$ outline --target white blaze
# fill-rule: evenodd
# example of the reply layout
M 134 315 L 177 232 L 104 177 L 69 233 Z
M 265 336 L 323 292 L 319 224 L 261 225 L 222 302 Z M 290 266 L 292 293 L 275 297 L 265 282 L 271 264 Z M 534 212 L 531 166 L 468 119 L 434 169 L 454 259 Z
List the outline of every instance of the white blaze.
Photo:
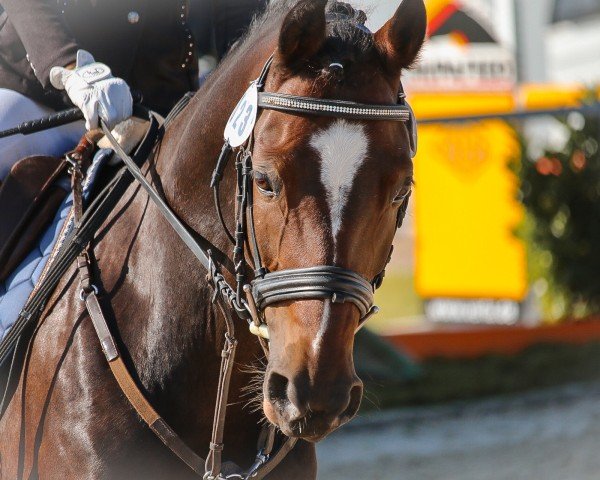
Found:
M 310 144 L 319 154 L 321 158 L 321 180 L 327 192 L 327 200 L 330 212 L 332 234 L 334 246 L 341 227 L 343 214 L 356 176 L 367 154 L 369 142 L 363 125 L 342 120 L 337 120 L 325 130 L 317 133 L 311 139 Z

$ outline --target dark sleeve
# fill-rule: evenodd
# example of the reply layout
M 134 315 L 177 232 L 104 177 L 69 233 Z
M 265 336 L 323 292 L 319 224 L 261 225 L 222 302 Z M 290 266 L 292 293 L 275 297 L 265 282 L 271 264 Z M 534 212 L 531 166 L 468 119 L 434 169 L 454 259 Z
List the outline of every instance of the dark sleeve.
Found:
M 205 0 L 190 0 L 190 13 L 188 19 L 188 24 L 193 33 L 196 46 L 200 55 L 210 54 L 213 47 L 213 7 L 212 2 Z
M 1 3 L 26 50 L 28 58 L 36 76 L 44 88 L 50 87 L 49 76 L 50 69 L 54 66 L 65 66 L 75 61 L 78 48 L 77 44 L 64 21 L 56 6 L 56 2 L 49 0 L 0 0 Z
M 255 15 L 261 13 L 266 6 L 267 0 L 213 0 L 214 16 L 215 45 L 219 58 L 223 57 L 234 42 L 242 36 L 250 24 Z

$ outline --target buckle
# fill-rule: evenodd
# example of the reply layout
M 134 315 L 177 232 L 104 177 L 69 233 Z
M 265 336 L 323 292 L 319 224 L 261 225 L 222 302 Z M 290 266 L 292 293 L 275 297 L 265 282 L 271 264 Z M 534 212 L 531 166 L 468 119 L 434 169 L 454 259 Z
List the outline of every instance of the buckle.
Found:
M 82 174 L 81 166 L 80 162 L 73 156 L 77 154 L 75 153 L 77 152 L 73 151 L 66 154 L 65 155 L 65 161 L 70 165 L 68 169 L 68 173 L 72 176 L 75 172 L 78 175 Z
M 258 453 L 255 460 L 254 464 L 251 466 L 246 475 L 246 479 L 250 479 L 256 477 L 258 471 L 262 466 L 268 462 L 270 456 L 264 453 L 264 449 L 261 449 Z
M 82 302 L 86 300 L 86 299 L 92 292 L 96 295 L 98 295 L 99 291 L 97 287 L 93 284 L 92 284 L 87 288 L 81 288 L 79 295 L 79 297 Z

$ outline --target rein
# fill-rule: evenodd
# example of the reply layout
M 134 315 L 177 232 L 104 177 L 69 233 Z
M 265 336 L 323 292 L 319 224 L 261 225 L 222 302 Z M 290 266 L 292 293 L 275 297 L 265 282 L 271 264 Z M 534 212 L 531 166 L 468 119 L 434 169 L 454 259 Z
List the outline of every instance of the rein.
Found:
M 269 334 L 263 311 L 269 306 L 284 301 L 328 298 L 335 303 L 350 302 L 356 306 L 360 314 L 359 328 L 379 309 L 373 305 L 374 290 L 382 284 L 385 269 L 369 281 L 357 273 L 337 266 L 325 265 L 269 272 L 262 261 L 254 229 L 252 186 L 252 137 L 238 148 L 236 160 L 237 189 L 236 202 L 236 229 L 231 235 L 223 218 L 219 197 L 219 187 L 225 168 L 234 149 L 226 139 L 211 179 L 217 213 L 226 233 L 234 245 L 235 288 L 229 285 L 209 250 L 203 248 L 186 225 L 181 221 L 145 177 L 139 167 L 148 157 L 164 131 L 153 114 L 146 112 L 150 120 L 149 130 L 133 158 L 126 154 L 102 121 L 102 130 L 118 157 L 122 159 L 125 166 L 84 212 L 79 188 L 75 188 L 82 178 L 80 166 L 84 159 L 76 154 L 67 156 L 73 165 L 75 228 L 63 245 L 40 283 L 21 312 L 17 321 L 0 346 L 0 360 L 8 355 L 27 326 L 38 320 L 54 288 L 76 258 L 81 284 L 80 298 L 84 301 L 111 371 L 130 404 L 159 439 L 197 474 L 208 480 L 261 479 L 275 468 L 296 443 L 296 439 L 285 437 L 277 443 L 275 427 L 271 425 L 263 429 L 255 462 L 247 472 L 228 462 L 222 463 L 223 438 L 229 386 L 237 341 L 234 328 L 234 315 L 248 322 L 252 333 L 258 336 L 261 344 L 267 355 Z M 121 357 L 98 300 L 98 290 L 93 283 L 90 257 L 87 253 L 95 234 L 133 180 L 140 184 L 166 220 L 207 271 L 207 280 L 214 290 L 213 303 L 217 304 L 225 320 L 227 329 L 223 351 L 211 442 L 207 459 L 203 459 L 190 449 L 148 402 Z M 253 84 L 257 91 L 257 107 L 302 115 L 322 115 L 339 118 L 381 121 L 407 122 L 411 140 L 411 152 L 416 151 L 416 125 L 414 116 L 402 92 L 397 105 L 373 105 L 262 92 L 272 60 L 272 56 L 265 65 L 260 76 Z M 254 274 L 251 281 L 246 273 L 245 243 L 250 245 Z M 191 96 L 186 96 L 172 111 L 179 112 L 185 107 Z

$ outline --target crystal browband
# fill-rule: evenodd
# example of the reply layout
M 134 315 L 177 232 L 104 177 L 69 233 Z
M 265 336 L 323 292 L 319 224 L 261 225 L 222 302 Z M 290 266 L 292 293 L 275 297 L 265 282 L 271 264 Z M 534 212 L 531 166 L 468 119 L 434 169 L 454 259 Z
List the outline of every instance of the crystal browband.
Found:
M 373 120 L 385 120 L 407 122 L 411 119 L 411 110 L 406 105 L 378 105 L 364 104 L 347 101 L 318 99 L 309 97 L 292 96 L 284 94 L 259 92 L 257 105 L 261 108 L 296 113 L 307 113 L 314 115 L 329 116 L 354 119 Z

